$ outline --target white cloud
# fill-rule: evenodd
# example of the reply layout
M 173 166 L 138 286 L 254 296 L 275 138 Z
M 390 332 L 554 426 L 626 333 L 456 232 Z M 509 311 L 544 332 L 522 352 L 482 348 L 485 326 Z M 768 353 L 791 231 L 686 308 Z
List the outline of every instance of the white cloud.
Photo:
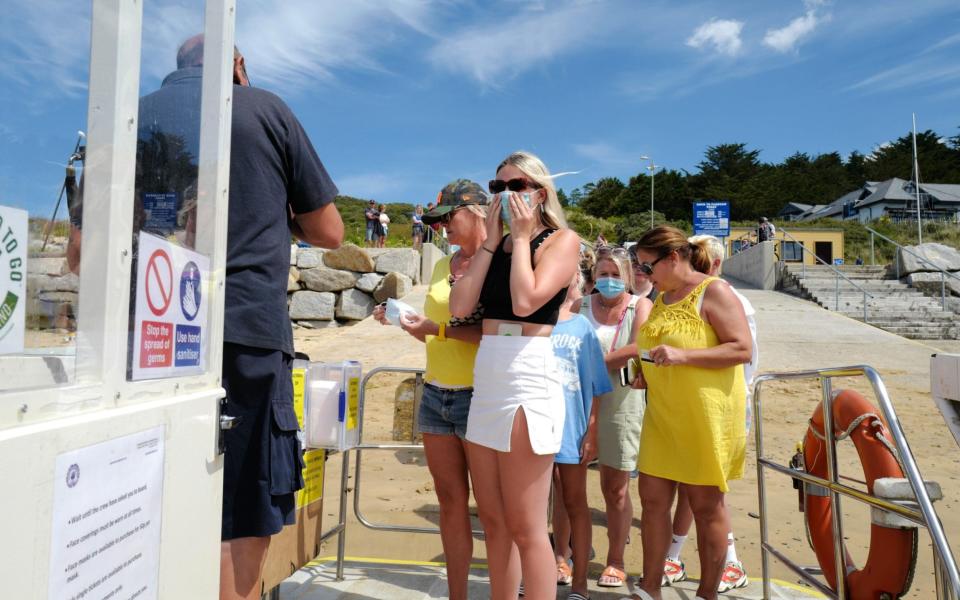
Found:
M 741 33 L 744 25 L 742 21 L 715 18 L 697 27 L 692 36 L 687 39 L 686 44 L 691 47 L 703 50 L 712 50 L 728 56 L 737 56 L 742 48 Z
M 811 35 L 818 26 L 825 18 L 818 15 L 815 8 L 810 8 L 805 15 L 796 18 L 783 28 L 767 30 L 762 43 L 777 52 L 785 53 L 795 51 L 798 44 L 803 40 Z
M 496 23 L 475 24 L 452 32 L 440 40 L 428 53 L 429 60 L 440 69 L 465 74 L 487 87 L 497 87 L 505 79 L 511 79 L 523 72 L 565 54 L 583 50 L 587 45 L 603 40 L 606 32 L 617 23 L 611 6 L 598 7 L 596 2 L 578 0 L 565 2 L 554 8 L 545 8 L 542 3 L 535 3 L 512 17 L 504 19 L 499 15 Z

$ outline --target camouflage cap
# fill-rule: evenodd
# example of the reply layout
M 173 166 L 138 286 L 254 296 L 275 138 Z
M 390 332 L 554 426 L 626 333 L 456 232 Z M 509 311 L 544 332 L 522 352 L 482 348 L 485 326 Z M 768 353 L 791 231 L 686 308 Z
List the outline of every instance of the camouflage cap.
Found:
M 436 223 L 445 215 L 457 208 L 469 205 L 484 205 L 489 204 L 489 197 L 485 190 L 476 182 L 465 179 L 459 179 L 447 184 L 437 195 L 437 206 L 423 215 L 423 221 L 428 224 Z

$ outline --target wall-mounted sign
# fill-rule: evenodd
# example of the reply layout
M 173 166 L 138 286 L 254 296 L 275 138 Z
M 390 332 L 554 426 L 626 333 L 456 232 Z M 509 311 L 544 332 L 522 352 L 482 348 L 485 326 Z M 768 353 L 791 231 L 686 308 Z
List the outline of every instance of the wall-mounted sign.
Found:
M 0 205 L 0 354 L 21 353 L 24 347 L 24 336 L 28 235 L 28 213 L 22 210 Z
M 693 217 L 694 235 L 711 235 L 720 238 L 730 237 L 730 206 L 728 201 L 703 201 L 694 203 Z
M 209 273 L 209 260 L 204 256 L 147 233 L 140 232 L 139 236 L 132 372 L 132 380 L 179 376 L 202 373 L 205 368 L 209 333 L 206 328 Z

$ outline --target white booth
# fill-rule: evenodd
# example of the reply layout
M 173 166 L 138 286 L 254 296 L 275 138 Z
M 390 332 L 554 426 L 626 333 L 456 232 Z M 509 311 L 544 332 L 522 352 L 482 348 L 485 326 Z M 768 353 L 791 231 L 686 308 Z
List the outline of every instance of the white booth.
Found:
M 6 267 L 1 295 L 13 299 L 4 312 L 0 361 L 0 479 L 3 483 L 0 577 L 6 598 L 217 598 L 223 462 L 218 450 L 221 355 L 229 167 L 235 1 L 217 0 L 179 5 L 173 15 L 136 0 L 94 0 L 88 4 L 90 29 L 88 109 L 73 128 L 86 130 L 81 209 L 74 232 L 79 240 L 79 275 L 68 273 L 65 244 L 38 244 L 41 234 L 20 210 L 0 213 L 28 237 L 19 243 L 30 252 L 24 258 L 4 249 L 0 260 Z M 182 106 L 184 116 L 199 120 L 194 139 L 181 140 L 185 168 L 180 180 L 151 187 L 136 183 L 152 165 L 138 164 L 139 99 L 157 89 L 165 71 L 173 71 L 178 44 L 202 30 L 205 34 L 202 98 L 196 106 Z

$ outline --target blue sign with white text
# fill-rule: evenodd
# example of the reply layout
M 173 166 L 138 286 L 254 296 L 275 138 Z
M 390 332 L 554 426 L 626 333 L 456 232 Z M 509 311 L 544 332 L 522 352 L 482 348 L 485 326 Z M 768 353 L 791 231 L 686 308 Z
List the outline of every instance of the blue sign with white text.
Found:
M 200 366 L 201 342 L 201 328 L 196 326 L 182 325 L 177 325 L 175 331 L 175 350 L 174 363 L 176 367 L 195 366 Z
M 728 201 L 703 201 L 694 203 L 693 214 L 694 235 L 711 235 L 720 238 L 730 237 L 730 206 Z

